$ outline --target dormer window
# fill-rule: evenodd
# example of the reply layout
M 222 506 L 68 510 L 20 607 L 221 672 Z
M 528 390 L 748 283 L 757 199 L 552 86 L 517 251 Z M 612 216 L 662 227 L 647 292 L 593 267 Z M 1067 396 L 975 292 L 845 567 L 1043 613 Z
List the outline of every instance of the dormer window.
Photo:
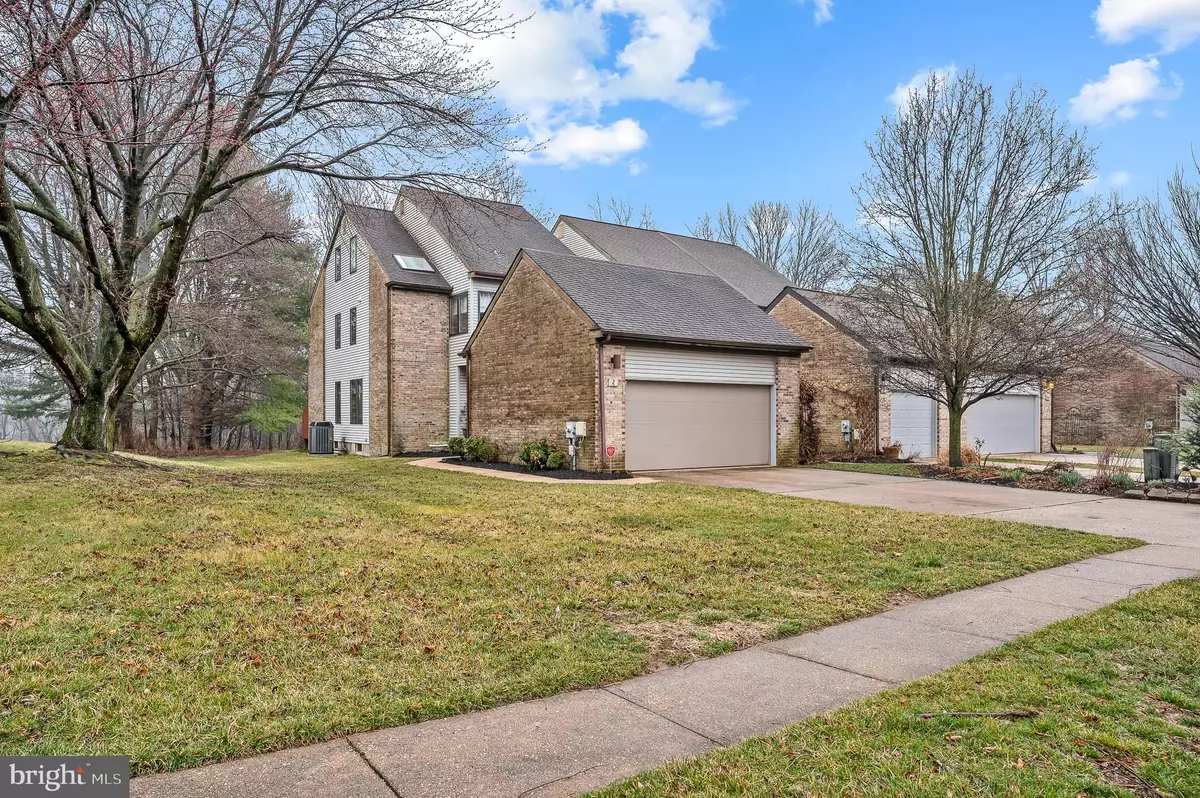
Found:
M 425 258 L 420 257 L 395 254 L 394 256 L 399 266 L 403 269 L 411 271 L 434 272 L 433 268 Z

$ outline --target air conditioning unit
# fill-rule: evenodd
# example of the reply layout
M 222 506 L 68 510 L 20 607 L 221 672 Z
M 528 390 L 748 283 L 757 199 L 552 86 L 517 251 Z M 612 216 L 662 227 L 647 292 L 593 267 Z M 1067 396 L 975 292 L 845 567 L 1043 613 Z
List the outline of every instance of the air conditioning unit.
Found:
M 326 421 L 310 422 L 309 429 L 309 455 L 332 455 L 334 451 L 334 426 L 332 422 Z

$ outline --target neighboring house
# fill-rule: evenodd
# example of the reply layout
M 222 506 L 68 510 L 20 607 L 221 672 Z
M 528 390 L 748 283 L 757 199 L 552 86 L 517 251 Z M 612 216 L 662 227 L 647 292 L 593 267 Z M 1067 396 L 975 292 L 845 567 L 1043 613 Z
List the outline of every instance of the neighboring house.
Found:
M 945 406 L 926 396 L 891 390 L 887 374 L 900 366 L 878 366 L 887 363 L 887 353 L 876 351 L 854 327 L 864 310 L 853 297 L 844 294 L 788 288 L 769 306 L 769 312 L 785 327 L 813 344 L 813 352 L 804 358 L 803 373 L 817 393 L 817 418 L 822 452 L 831 453 L 847 450 L 841 431 L 841 420 L 850 419 L 860 430 L 867 449 L 900 443 L 904 457 L 930 458 L 949 448 L 948 413 Z M 1030 388 L 1015 390 L 1001 396 L 984 399 L 968 408 L 963 419 L 963 445 L 973 445 L 977 439 L 984 442 L 982 453 L 993 454 L 1047 451 L 1050 447 L 1050 399 L 1039 378 L 1030 376 Z
M 525 250 L 519 255 L 492 302 L 491 309 L 465 347 L 470 369 L 469 430 L 495 440 L 510 457 L 525 442 L 544 437 L 562 443 L 564 421 L 586 421 L 588 434 L 580 453 L 580 467 L 590 470 L 642 470 L 797 463 L 799 434 L 797 394 L 801 355 L 809 345 L 788 332 L 730 284 L 681 258 L 673 263 L 681 270 L 635 265 L 556 252 Z
M 1200 382 L 1200 365 L 1183 353 L 1149 342 L 1126 345 L 1114 363 L 1100 371 L 1076 370 L 1060 376 L 1053 391 L 1053 439 L 1056 446 L 1107 444 L 1125 448 L 1146 445 L 1150 440 L 1150 431 L 1146 429 L 1146 422 L 1152 422 L 1154 432 L 1173 432 L 1181 425 L 1181 399 L 1190 386 Z
M 340 449 L 375 456 L 426 450 L 466 431 L 466 364 L 460 353 L 521 246 L 568 250 L 521 206 L 465 199 L 449 194 L 407 187 L 400 191 L 393 211 L 347 205 L 340 214 L 310 305 L 309 346 L 309 419 L 334 422 L 334 438 Z

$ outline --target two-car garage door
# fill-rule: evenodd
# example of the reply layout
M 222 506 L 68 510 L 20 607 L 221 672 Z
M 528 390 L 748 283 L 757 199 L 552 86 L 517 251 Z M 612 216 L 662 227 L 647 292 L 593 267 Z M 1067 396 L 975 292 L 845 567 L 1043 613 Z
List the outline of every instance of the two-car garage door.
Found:
M 965 414 L 963 444 L 974 446 L 976 441 L 982 441 L 982 454 L 998 454 L 1036 452 L 1040 450 L 1040 401 L 1037 395 L 1011 393 L 981 400 L 968 408 Z M 902 456 L 919 458 L 936 456 L 937 426 L 937 404 L 927 397 L 897 392 L 891 395 L 891 442 L 902 444 Z
M 631 471 L 757 465 L 768 465 L 772 463 L 774 358 L 683 351 L 630 348 L 626 355 L 626 468 Z

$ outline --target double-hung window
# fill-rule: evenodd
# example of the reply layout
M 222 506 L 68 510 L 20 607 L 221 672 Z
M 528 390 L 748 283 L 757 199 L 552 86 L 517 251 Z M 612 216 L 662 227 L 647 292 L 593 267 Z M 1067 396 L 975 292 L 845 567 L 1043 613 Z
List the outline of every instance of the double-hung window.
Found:
M 350 380 L 350 424 L 363 424 L 363 397 L 362 393 L 363 380 L 360 379 Z
M 451 297 L 450 306 L 450 335 L 458 335 L 468 332 L 468 322 L 469 294 L 463 293 Z
M 348 322 L 349 326 L 348 331 L 348 342 L 350 346 L 354 346 L 356 343 L 356 329 L 357 325 L 356 320 L 356 308 L 350 308 Z
M 339 313 L 334 315 L 334 349 L 341 349 L 341 314 Z
M 481 319 L 490 306 L 495 296 L 496 291 L 479 291 L 477 295 L 478 315 Z

